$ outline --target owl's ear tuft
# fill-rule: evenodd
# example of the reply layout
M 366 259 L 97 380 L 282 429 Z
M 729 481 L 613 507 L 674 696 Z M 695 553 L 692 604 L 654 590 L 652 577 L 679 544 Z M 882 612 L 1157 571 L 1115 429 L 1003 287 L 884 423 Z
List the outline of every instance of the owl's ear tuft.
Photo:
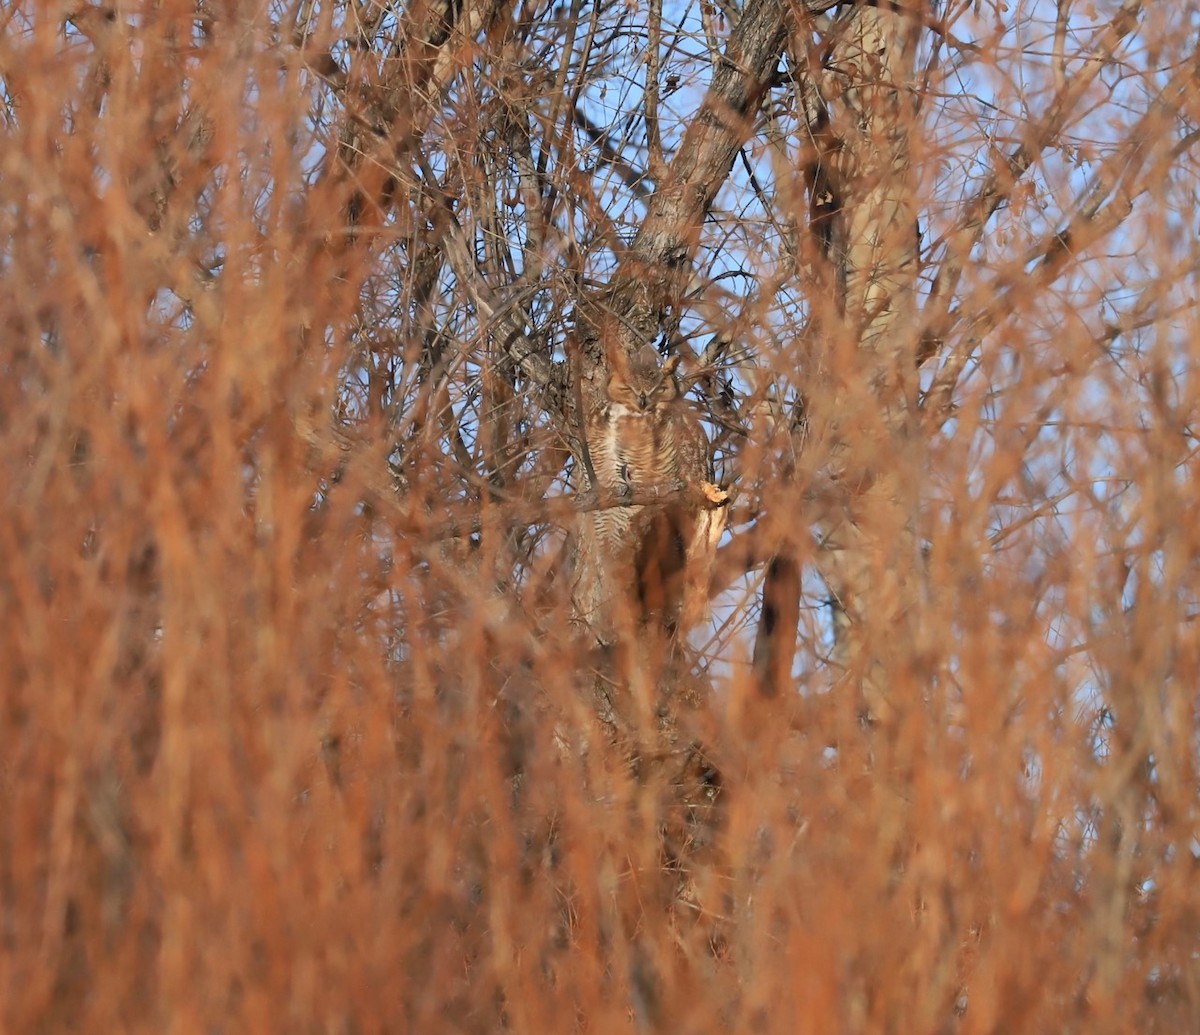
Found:
M 681 357 L 677 354 L 668 358 L 663 365 L 662 370 L 665 375 L 673 375 L 679 365 Z

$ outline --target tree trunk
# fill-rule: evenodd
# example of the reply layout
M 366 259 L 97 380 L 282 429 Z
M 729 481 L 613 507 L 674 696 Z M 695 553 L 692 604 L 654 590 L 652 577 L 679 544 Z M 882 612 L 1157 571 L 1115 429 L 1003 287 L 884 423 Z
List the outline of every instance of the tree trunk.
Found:
M 834 29 L 828 76 L 818 83 L 812 130 L 819 147 L 818 167 L 810 178 L 825 263 L 824 281 L 839 285 L 837 304 L 816 312 L 818 371 L 808 399 L 813 446 L 835 490 L 822 535 L 820 570 L 832 594 L 836 661 L 848 688 L 858 695 L 860 716 L 874 721 L 893 718 L 906 707 L 896 688 L 896 644 L 911 644 L 914 632 L 906 629 L 919 579 L 919 560 L 914 526 L 920 461 L 916 434 L 916 347 L 914 301 L 918 241 L 912 191 L 909 137 L 915 113 L 912 79 L 916 24 L 912 16 L 888 7 L 859 5 Z

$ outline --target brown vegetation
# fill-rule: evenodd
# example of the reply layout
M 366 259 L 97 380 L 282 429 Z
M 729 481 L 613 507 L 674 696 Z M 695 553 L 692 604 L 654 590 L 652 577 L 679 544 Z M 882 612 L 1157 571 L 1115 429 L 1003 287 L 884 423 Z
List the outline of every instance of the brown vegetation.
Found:
M 1200 11 L 1192 3 L 972 1 L 514 4 L 506 0 L 83 3 L 7 0 L 0 12 L 0 1032 L 50 1032 L 1184 1032 L 1200 1018 L 1198 461 L 1197 242 Z M 709 584 L 712 618 L 656 641 L 629 615 L 616 643 L 600 643 L 572 598 L 581 516 L 629 505 L 723 507 L 711 487 L 589 485 L 586 435 L 614 361 L 651 343 L 672 357 L 712 440 L 727 527 L 716 557 L 689 557 L 688 586 Z

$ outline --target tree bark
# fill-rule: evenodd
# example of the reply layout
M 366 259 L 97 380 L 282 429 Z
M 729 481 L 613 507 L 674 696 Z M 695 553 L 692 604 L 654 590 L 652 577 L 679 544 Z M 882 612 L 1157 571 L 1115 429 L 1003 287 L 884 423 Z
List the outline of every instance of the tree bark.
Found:
M 818 280 L 836 291 L 814 299 L 810 326 L 815 376 L 806 396 L 811 451 L 805 467 L 825 469 L 841 505 L 824 508 L 819 566 L 832 597 L 836 667 L 858 697 L 861 716 L 877 720 L 896 713 L 887 657 L 891 636 L 903 626 L 917 578 L 917 548 L 912 526 L 919 453 L 913 432 L 916 398 L 916 345 L 914 311 L 917 241 L 908 140 L 913 118 L 913 46 L 920 22 L 892 5 L 855 5 L 830 25 L 831 52 L 826 62 L 797 62 L 816 156 L 808 171 L 810 218 L 819 257 Z M 795 648 L 777 619 L 783 598 L 800 591 L 793 546 L 785 540 L 767 572 L 756 662 L 774 681 L 763 689 L 772 694 L 788 675 L 783 664 Z

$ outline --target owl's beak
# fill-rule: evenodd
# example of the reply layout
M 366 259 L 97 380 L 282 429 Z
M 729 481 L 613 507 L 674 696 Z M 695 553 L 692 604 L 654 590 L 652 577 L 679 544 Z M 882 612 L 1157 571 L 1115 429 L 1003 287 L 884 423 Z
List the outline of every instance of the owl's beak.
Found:
M 643 410 L 647 409 L 648 403 L 648 394 L 638 394 L 639 409 Z

